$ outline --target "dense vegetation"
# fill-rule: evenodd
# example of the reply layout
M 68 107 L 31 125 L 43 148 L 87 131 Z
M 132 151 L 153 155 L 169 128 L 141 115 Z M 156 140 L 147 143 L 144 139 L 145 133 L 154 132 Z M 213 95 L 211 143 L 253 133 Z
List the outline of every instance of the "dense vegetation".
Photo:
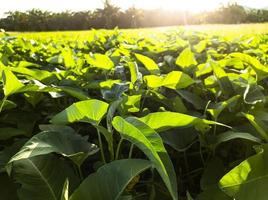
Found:
M 112 28 L 116 27 L 123 28 L 136 28 L 143 27 L 166 26 L 190 24 L 210 24 L 219 23 L 226 24 L 249 23 L 257 23 L 268 22 L 268 10 L 260 9 L 255 9 L 245 8 L 237 4 L 230 4 L 221 7 L 215 11 L 208 12 L 204 12 L 196 14 L 180 11 L 167 11 L 159 9 L 153 10 L 148 10 L 138 9 L 133 7 L 123 11 L 118 7 L 113 5 L 107 1 L 106 2 L 103 9 L 98 9 L 94 11 L 90 11 L 72 12 L 68 11 L 59 13 L 37 10 L 35 9 L 25 12 L 16 11 L 7 13 L 5 18 L 0 19 L 0 28 L 10 31 L 40 31 L 63 30 L 85 30 L 93 28 Z
M 266 124 L 268 120 L 267 90 L 268 82 L 268 35 L 254 35 L 228 40 L 218 36 L 212 36 L 201 33 L 187 33 L 183 31 L 155 32 L 152 37 L 144 37 L 140 34 L 123 33 L 115 29 L 114 31 L 95 31 L 92 38 L 84 39 L 54 37 L 52 33 L 41 39 L 26 39 L 22 37 L 3 35 L 0 40 L 1 97 L 0 118 L 0 184 L 1 199 L 8 200 L 82 200 L 147 199 L 248 200 L 267 200 L 267 182 L 268 128 Z

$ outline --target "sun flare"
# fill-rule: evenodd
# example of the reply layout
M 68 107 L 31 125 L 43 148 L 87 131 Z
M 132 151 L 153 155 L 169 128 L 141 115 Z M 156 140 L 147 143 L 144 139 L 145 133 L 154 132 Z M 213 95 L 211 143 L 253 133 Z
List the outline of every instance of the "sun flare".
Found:
M 161 8 L 167 10 L 180 10 L 192 12 L 196 12 L 212 10 L 220 6 L 222 1 L 218 0 L 207 0 L 203 1 L 197 0 L 156 0 L 152 1 L 140 0 L 133 1 L 119 0 L 115 0 L 111 2 L 114 2 L 118 5 L 120 5 L 125 9 L 131 6 L 135 6 L 139 8 L 150 9 L 154 9 Z

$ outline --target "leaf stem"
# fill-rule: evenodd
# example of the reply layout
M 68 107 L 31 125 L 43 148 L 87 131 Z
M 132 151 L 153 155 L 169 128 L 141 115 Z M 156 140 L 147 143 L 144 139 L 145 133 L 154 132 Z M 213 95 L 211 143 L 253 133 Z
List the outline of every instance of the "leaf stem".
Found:
M 0 112 L 1 114 L 5 101 L 7 100 L 7 96 L 5 96 L 2 101 L 0 108 Z
M 123 139 L 121 136 L 119 143 L 118 143 L 116 151 L 116 155 L 115 160 L 118 160 L 119 156 L 120 148 L 123 141 Z
M 81 180 L 81 183 L 83 179 L 84 179 L 82 171 L 80 166 L 78 166 L 78 170 L 79 176 Z
M 128 157 L 130 159 L 132 156 L 134 145 L 135 144 L 131 144 L 131 145 Z
M 101 152 L 102 161 L 105 163 L 106 163 L 106 159 L 105 159 L 103 146 L 102 142 L 101 135 L 98 129 L 97 130 L 98 138 L 100 150 Z

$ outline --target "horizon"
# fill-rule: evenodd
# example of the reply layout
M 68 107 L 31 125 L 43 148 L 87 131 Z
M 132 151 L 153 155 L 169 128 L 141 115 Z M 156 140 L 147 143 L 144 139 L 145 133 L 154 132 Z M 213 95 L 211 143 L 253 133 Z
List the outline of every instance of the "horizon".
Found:
M 134 6 L 137 8 L 146 9 L 153 9 L 174 10 L 187 11 L 195 13 L 206 11 L 210 11 L 214 10 L 218 8 L 222 5 L 226 5 L 229 3 L 234 3 L 236 2 L 240 5 L 247 7 L 259 9 L 268 7 L 268 2 L 264 2 L 263 0 L 257 0 L 253 1 L 247 0 L 239 0 L 235 1 L 225 0 L 205 0 L 207 1 L 189 0 L 186 1 L 182 0 L 127 0 L 112 0 L 111 3 L 119 7 L 123 10 L 127 9 Z M 13 11 L 25 11 L 33 9 L 38 9 L 46 11 L 56 12 L 71 11 L 79 11 L 94 10 L 99 8 L 103 8 L 103 0 L 98 0 L 90 1 L 86 0 L 66 1 L 63 5 L 60 1 L 48 0 L 44 1 L 28 0 L 10 0 L 4 4 L 0 9 L 0 17 L 4 16 L 6 12 Z

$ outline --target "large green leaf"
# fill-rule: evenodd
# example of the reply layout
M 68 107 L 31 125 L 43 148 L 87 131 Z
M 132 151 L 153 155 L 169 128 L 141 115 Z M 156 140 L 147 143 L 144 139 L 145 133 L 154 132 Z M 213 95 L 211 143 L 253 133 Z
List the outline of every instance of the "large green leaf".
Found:
M 139 54 L 136 53 L 135 55 L 136 57 L 145 67 L 151 74 L 160 74 L 160 70 L 157 64 L 150 58 L 146 56 Z
M 21 187 L 18 191 L 18 195 L 20 200 L 60 200 L 64 183 L 67 178 L 70 182 L 70 191 L 71 193 L 79 183 L 79 179 L 74 172 L 73 167 L 69 166 L 67 162 L 59 158 L 55 155 L 51 154 L 44 156 L 40 156 L 24 159 L 19 160 L 13 163 L 13 167 L 12 176 L 17 182 L 21 184 Z
M 178 71 L 173 71 L 167 74 L 168 75 L 162 76 L 150 75 L 144 76 L 144 80 L 146 81 L 148 87 L 151 88 L 166 87 L 172 89 L 180 89 L 185 88 L 195 83 L 193 79 L 188 75 L 182 72 Z
M 144 123 L 136 118 L 132 117 L 129 117 L 125 119 L 119 116 L 118 116 L 113 119 L 112 123 L 114 127 L 120 134 L 122 138 L 127 140 L 134 144 L 143 151 L 146 156 L 153 162 L 154 166 L 157 170 L 162 178 L 168 189 L 173 199 L 177 199 L 177 186 L 176 175 L 171 161 L 166 151 L 161 138 L 156 132 Z
M 78 102 L 73 104 L 61 112 L 54 116 L 51 120 L 52 123 L 57 124 L 65 124 L 77 122 L 86 122 L 94 124 L 98 124 L 106 113 L 109 105 L 102 101 L 93 99 L 91 100 L 87 100 Z
M 10 172 L 12 169 L 12 163 L 19 160 L 47 154 L 52 153 L 57 153 L 70 158 L 79 166 L 81 165 L 86 158 L 90 155 L 95 154 L 98 150 L 97 146 L 93 144 L 89 143 L 83 138 L 79 135 L 72 131 L 59 132 L 51 131 L 44 131 L 34 136 L 21 148 L 19 152 L 14 155 L 9 162 L 6 169 Z
M 267 200 L 268 178 L 268 146 L 266 143 L 265 145 L 256 147 L 257 151 L 257 154 L 248 158 L 221 178 L 219 184 L 222 190 L 231 197 L 240 200 L 250 200 L 254 199 L 261 200 Z
M 216 122 L 211 121 L 188 115 L 179 113 L 171 112 L 157 112 L 155 113 L 151 113 L 141 118 L 138 119 L 143 122 L 149 126 L 153 129 L 158 131 L 162 131 L 177 127 L 187 127 L 194 126 L 198 129 L 204 131 L 209 128 L 210 123 L 211 124 L 215 124 Z
M 187 47 L 189 48 L 186 48 L 181 52 L 176 61 L 176 63 L 177 65 L 182 67 L 185 68 L 190 67 L 192 65 L 196 65 L 198 64 L 195 58 L 194 54 L 191 50 L 191 48 Z
M 124 190 L 133 178 L 141 173 L 147 169 L 152 168 L 152 163 L 146 160 L 136 159 L 126 159 L 114 161 L 103 166 L 99 168 L 97 172 L 89 175 L 81 184 L 75 191 L 70 198 L 70 200 L 114 200 L 118 199 Z
M 108 70 L 112 69 L 114 66 L 114 64 L 110 58 L 106 55 L 101 54 L 97 53 L 96 54 L 90 55 L 86 55 L 85 57 L 87 62 L 91 65 L 98 68 Z

